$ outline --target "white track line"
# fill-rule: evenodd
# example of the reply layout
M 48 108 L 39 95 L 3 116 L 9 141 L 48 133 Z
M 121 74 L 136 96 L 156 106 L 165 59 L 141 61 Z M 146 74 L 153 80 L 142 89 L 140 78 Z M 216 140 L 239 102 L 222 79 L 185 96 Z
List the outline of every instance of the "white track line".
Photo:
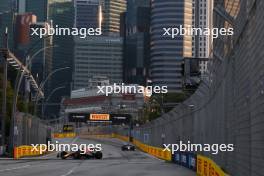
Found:
M 23 166 L 15 167 L 1 170 L 0 171 L 1 172 L 9 171 L 21 169 L 29 167 L 31 165 L 25 165 Z
M 72 174 L 77 167 L 73 167 L 72 169 L 65 174 L 61 175 L 62 176 L 68 176 Z

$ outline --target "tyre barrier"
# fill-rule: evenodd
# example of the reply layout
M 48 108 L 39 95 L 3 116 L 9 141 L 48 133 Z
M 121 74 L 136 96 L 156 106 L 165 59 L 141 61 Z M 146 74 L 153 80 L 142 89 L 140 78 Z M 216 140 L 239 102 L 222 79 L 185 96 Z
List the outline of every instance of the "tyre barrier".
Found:
M 23 157 L 27 157 L 38 156 L 45 154 L 46 152 L 43 153 L 43 150 L 40 150 L 40 146 L 37 146 L 36 149 L 31 146 L 23 145 L 22 146 L 14 147 L 14 159 L 18 159 Z
M 53 133 L 52 136 L 54 138 L 72 138 L 76 137 L 76 133 Z

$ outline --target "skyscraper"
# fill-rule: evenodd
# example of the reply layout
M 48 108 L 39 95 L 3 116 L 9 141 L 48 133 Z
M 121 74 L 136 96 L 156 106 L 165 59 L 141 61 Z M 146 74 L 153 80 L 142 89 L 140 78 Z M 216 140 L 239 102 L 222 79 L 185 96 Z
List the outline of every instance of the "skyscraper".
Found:
M 129 0 L 127 2 L 127 11 L 124 15 L 121 25 L 123 30 L 124 44 L 124 52 L 123 56 L 124 60 L 124 83 L 131 83 L 135 84 L 146 85 L 147 80 L 149 76 L 149 53 L 150 55 L 149 49 L 150 37 L 149 33 L 150 25 L 150 0 L 143 0 L 139 1 Z
M 9 35 L 9 47 L 12 51 L 13 49 L 13 29 L 12 25 L 13 21 L 13 16 L 14 12 L 13 5 L 11 0 L 0 0 L 0 38 L 2 39 L 5 32 L 6 27 L 8 27 Z M 1 39 L 0 44 L 0 48 L 3 44 L 3 41 Z
M 70 95 L 71 86 L 72 80 L 72 73 L 71 69 L 73 68 L 73 52 L 74 47 L 73 36 L 69 35 L 65 36 L 53 36 L 54 45 L 58 45 L 53 50 L 52 71 L 61 68 L 70 67 L 70 69 L 66 69 L 62 71 L 58 72 L 52 76 L 51 81 L 51 88 L 54 89 L 61 86 L 65 86 L 65 89 L 62 89 L 55 94 L 51 97 L 50 102 L 59 104 L 61 100 L 61 97 Z M 74 24 L 74 5 L 72 0 L 48 0 L 48 20 L 53 20 L 53 26 L 57 25 L 61 28 L 72 28 Z M 50 116 L 58 115 L 57 114 L 59 111 L 59 106 L 54 106 L 50 107 L 47 107 Z
M 103 18 L 102 29 L 103 35 L 119 35 L 120 29 L 120 15 L 121 13 L 126 11 L 126 0 L 102 0 L 103 4 Z
M 100 18 L 101 12 L 101 5 L 100 0 L 74 0 L 75 17 L 74 22 L 75 27 L 80 28 L 97 28 L 101 27 L 101 22 L 99 18 Z
M 89 80 L 95 76 L 103 76 L 108 78 L 111 83 L 117 83 L 122 82 L 122 38 L 115 36 L 88 36 L 84 39 L 77 36 L 74 39 L 74 58 L 73 87 L 74 89 L 87 88 L 89 85 Z M 101 23 L 102 7 L 101 1 L 97 0 L 75 0 L 75 26 L 78 28 L 101 28 Z
M 110 83 L 122 83 L 122 45 L 123 43 L 122 38 L 118 37 L 93 36 L 95 37 L 90 36 L 85 39 L 75 38 L 75 54 L 74 58 L 75 62 L 73 78 L 74 82 L 74 89 L 78 89 L 85 88 L 89 87 L 89 80 L 95 76 L 102 76 L 107 77 L 110 81 Z
M 164 32 L 163 28 L 175 27 L 179 27 L 181 25 L 184 27 L 192 26 L 192 0 L 177 0 L 179 1 L 171 0 L 152 0 L 151 9 L 151 76 L 153 85 L 168 86 L 169 92 L 181 92 L 182 90 L 183 78 L 181 65 L 184 57 L 192 57 L 192 46 L 193 42 L 192 36 L 187 35 L 183 36 L 178 36 L 172 39 L 170 36 L 163 36 Z
M 37 58 L 32 61 L 32 65 L 31 68 L 32 72 L 35 77 L 38 75 L 38 80 L 39 82 L 43 81 L 48 74 L 51 73 L 52 67 L 52 53 L 53 49 L 52 48 L 48 48 L 41 52 L 36 56 Z M 47 21 L 48 11 L 48 0 L 37 0 L 33 1 L 29 0 L 25 0 L 25 10 L 26 12 L 30 12 L 37 16 L 37 21 L 38 23 L 42 28 L 45 23 L 52 23 L 49 21 L 50 22 Z M 37 51 L 45 47 L 49 47 L 53 44 L 52 41 L 52 37 L 47 38 L 45 39 L 41 39 L 37 36 L 31 36 L 31 41 L 30 45 L 36 45 L 34 46 L 29 46 L 31 47 L 35 47 L 33 51 Z M 50 86 L 46 86 L 47 89 L 45 89 L 45 94 L 49 93 L 48 87 Z
M 197 28 L 203 28 L 201 29 L 208 28 L 212 28 L 213 26 L 212 22 L 213 14 L 213 1 L 209 0 L 194 0 L 194 26 Z M 205 35 L 201 36 L 197 35 L 196 37 L 195 35 L 195 46 L 194 44 L 195 50 L 195 58 L 208 58 L 212 49 L 212 43 L 213 45 L 212 36 L 210 35 Z M 204 77 L 207 70 L 207 61 L 200 61 L 199 65 L 200 67 L 201 76 Z

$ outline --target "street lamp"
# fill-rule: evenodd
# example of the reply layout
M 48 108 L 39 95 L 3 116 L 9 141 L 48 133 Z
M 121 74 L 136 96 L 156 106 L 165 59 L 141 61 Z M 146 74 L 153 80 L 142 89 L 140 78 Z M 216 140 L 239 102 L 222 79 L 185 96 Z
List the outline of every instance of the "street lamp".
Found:
M 47 103 L 53 94 L 57 91 L 61 89 L 64 89 L 65 87 L 66 86 L 62 86 L 58 87 L 52 90 L 50 94 L 47 98 L 45 102 L 46 103 Z M 42 119 L 44 117 L 46 106 L 46 104 L 42 103 Z
M 42 83 L 40 85 L 40 90 L 42 90 L 49 79 L 52 76 L 56 73 L 60 71 L 62 71 L 66 69 L 70 69 L 70 67 L 62 67 L 64 68 L 60 68 L 56 69 L 49 74 L 43 82 L 42 80 Z M 35 100 L 34 111 L 34 115 L 36 114 L 37 110 L 37 104 L 39 100 L 39 95 L 41 95 L 37 92 Z M 44 96 L 40 97 L 43 98 L 44 98 Z

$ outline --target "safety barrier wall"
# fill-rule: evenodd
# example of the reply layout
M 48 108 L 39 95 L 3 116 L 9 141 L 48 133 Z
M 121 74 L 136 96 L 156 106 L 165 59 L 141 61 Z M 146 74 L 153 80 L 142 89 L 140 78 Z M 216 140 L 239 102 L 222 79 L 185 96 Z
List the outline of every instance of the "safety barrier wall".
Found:
M 16 116 L 16 130 L 14 138 L 14 142 L 15 146 L 21 146 L 35 144 L 42 144 L 47 142 L 51 137 L 51 131 L 52 129 L 40 119 L 38 117 L 34 117 L 28 114 L 22 113 L 17 113 Z
M 197 158 L 197 175 L 202 176 L 227 176 L 227 175 L 215 162 L 208 158 L 200 155 L 198 155 Z
M 264 110 L 264 40 L 264 15 L 263 11 L 264 7 L 264 0 L 217 0 L 214 5 L 219 9 L 214 11 L 214 27 L 220 28 L 225 27 L 233 27 L 235 32 L 234 36 L 225 37 L 221 36 L 214 40 L 214 45 L 212 53 L 212 59 L 208 63 L 208 72 L 205 76 L 196 92 L 190 98 L 159 118 L 148 123 L 134 128 L 133 133 L 134 138 L 148 145 L 162 147 L 162 144 L 177 144 L 181 141 L 185 143 L 189 141 L 194 144 L 234 144 L 234 151 L 230 152 L 220 152 L 217 154 L 202 151 L 198 153 L 209 158 L 214 161 L 230 175 L 241 176 L 262 176 L 264 172 L 263 169 L 264 157 L 264 122 L 263 118 Z M 225 16 L 230 16 L 234 19 L 228 25 Z M 116 133 L 126 135 L 127 131 L 116 129 Z M 221 13 L 221 11 L 227 8 L 227 13 Z
M 167 161 L 171 161 L 172 157 L 171 152 L 168 151 L 164 151 L 163 148 L 155 147 L 147 145 L 137 140 L 133 140 L 133 144 L 136 146 L 141 150 L 160 159 L 166 160 Z
M 72 138 L 76 137 L 76 133 L 72 132 L 73 133 L 53 133 L 52 136 L 54 138 Z
M 24 157 L 28 157 L 39 156 L 44 154 L 47 153 L 42 151 L 44 150 L 40 150 L 40 146 L 38 146 L 35 148 L 32 147 L 32 146 L 22 145 L 24 146 L 19 146 L 14 148 L 14 159 L 18 159 Z
M 138 140 L 134 139 L 133 140 L 133 144 L 137 147 L 144 152 L 145 152 L 160 159 L 167 161 L 171 161 L 175 163 L 183 166 L 194 171 L 200 176 L 229 176 L 212 160 L 204 156 L 188 152 L 176 152 L 173 154 L 169 151 L 165 150 L 164 152 L 164 148 L 154 147 L 143 143 Z M 127 142 L 129 141 L 129 137 L 114 133 L 111 135 L 104 135 L 104 137 L 113 137 Z M 98 135 L 99 138 L 102 135 Z

